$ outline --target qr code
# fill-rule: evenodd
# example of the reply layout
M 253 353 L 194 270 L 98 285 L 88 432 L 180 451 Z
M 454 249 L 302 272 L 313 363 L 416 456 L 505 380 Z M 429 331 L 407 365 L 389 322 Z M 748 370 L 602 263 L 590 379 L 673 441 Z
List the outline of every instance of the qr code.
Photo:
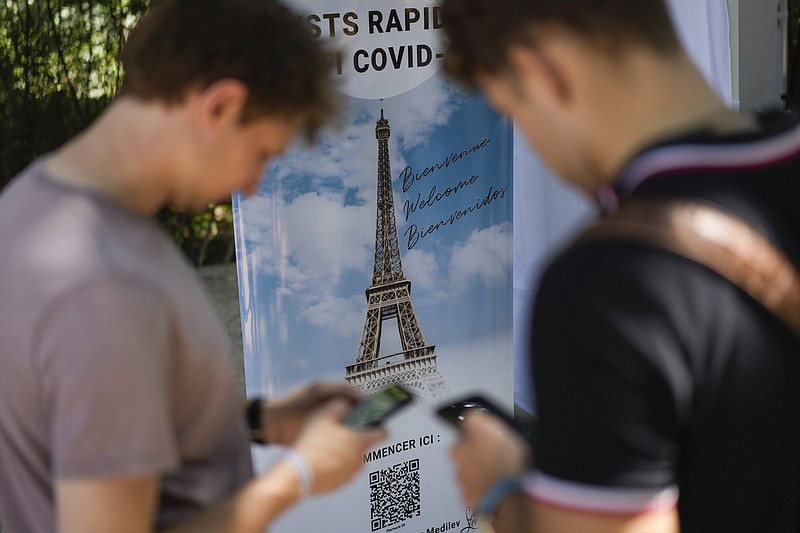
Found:
M 419 516 L 421 511 L 420 498 L 420 481 L 419 458 L 394 465 L 390 467 L 372 472 L 369 475 L 371 526 L 373 532 L 385 528 L 391 527 L 415 516 Z

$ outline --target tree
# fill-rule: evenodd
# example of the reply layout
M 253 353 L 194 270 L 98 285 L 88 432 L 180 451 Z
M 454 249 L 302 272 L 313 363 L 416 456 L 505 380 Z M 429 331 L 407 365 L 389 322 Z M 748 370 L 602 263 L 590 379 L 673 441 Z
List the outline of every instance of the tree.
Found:
M 2 105 L 2 132 L 0 136 L 0 186 L 4 184 L 34 158 L 53 149 L 89 124 L 107 104 L 118 88 L 122 75 L 118 52 L 126 32 L 147 7 L 149 0 L 118 0 L 92 1 L 70 0 L 0 0 L 0 18 L 5 22 L 0 28 L 0 101 Z
M 86 127 L 110 102 L 120 85 L 123 74 L 119 51 L 129 30 L 150 5 L 153 0 L 0 0 L 0 101 L 0 189 L 34 159 L 54 149 Z M 233 226 L 230 204 L 212 205 L 205 213 L 193 214 L 174 209 L 163 209 L 156 217 L 195 265 L 233 260 Z

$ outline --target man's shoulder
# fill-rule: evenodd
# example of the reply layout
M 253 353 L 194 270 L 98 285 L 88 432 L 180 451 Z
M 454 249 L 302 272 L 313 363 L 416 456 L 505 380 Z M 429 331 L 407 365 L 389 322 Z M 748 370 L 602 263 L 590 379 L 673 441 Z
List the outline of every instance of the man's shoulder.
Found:
M 632 240 L 620 235 L 593 239 L 582 239 L 578 237 L 551 261 L 545 272 L 542 285 L 556 285 L 569 292 L 584 293 L 589 287 L 608 288 L 631 288 L 665 281 L 664 276 L 672 269 L 680 276 L 691 275 L 695 272 L 693 268 L 686 268 L 687 263 L 692 264 L 687 259 L 665 250 L 654 243 Z
M 77 287 L 98 280 L 130 276 L 158 280 L 166 277 L 173 269 L 184 269 L 179 252 L 153 221 L 127 212 L 91 192 L 65 186 L 51 181 L 34 165 L 18 176 L 0 198 L 0 245 L 5 252 L 0 258 L 0 269 L 4 274 L 1 282 L 6 301 L 20 300 L 13 305 L 43 303 Z
M 649 244 L 611 238 L 602 240 L 580 241 L 565 249 L 547 268 L 537 293 L 534 317 L 539 325 L 538 331 L 547 330 L 547 335 L 570 335 L 579 330 L 588 338 L 606 339 L 612 335 L 640 338 L 646 332 L 681 332 L 687 336 L 703 335 L 708 330 L 695 328 L 698 323 L 710 323 L 720 318 L 714 309 L 731 302 L 742 302 L 736 287 L 715 273 L 685 257 Z

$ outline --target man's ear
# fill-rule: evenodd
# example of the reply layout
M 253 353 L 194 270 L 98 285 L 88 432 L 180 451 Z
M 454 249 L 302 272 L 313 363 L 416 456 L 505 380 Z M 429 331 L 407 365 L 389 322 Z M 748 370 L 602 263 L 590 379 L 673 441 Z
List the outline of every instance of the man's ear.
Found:
M 523 45 L 516 45 L 509 48 L 508 53 L 508 64 L 522 81 L 525 91 L 530 91 L 535 100 L 542 103 L 546 102 L 552 105 L 568 105 L 573 97 L 567 73 L 561 64 L 555 60 L 558 56 L 552 57 L 547 50 Z
M 248 100 L 249 91 L 246 85 L 240 81 L 229 77 L 215 81 L 196 95 L 196 111 L 199 119 L 206 125 L 213 126 L 223 124 L 238 123 L 242 112 Z

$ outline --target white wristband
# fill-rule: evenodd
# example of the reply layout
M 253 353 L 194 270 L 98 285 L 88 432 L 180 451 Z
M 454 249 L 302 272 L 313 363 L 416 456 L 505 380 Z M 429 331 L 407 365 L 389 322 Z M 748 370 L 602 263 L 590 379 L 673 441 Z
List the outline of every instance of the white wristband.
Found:
M 300 498 L 302 499 L 310 495 L 312 491 L 314 479 L 314 474 L 308 461 L 302 453 L 294 449 L 289 449 L 284 459 L 289 465 L 295 473 L 298 479 L 299 485 Z

